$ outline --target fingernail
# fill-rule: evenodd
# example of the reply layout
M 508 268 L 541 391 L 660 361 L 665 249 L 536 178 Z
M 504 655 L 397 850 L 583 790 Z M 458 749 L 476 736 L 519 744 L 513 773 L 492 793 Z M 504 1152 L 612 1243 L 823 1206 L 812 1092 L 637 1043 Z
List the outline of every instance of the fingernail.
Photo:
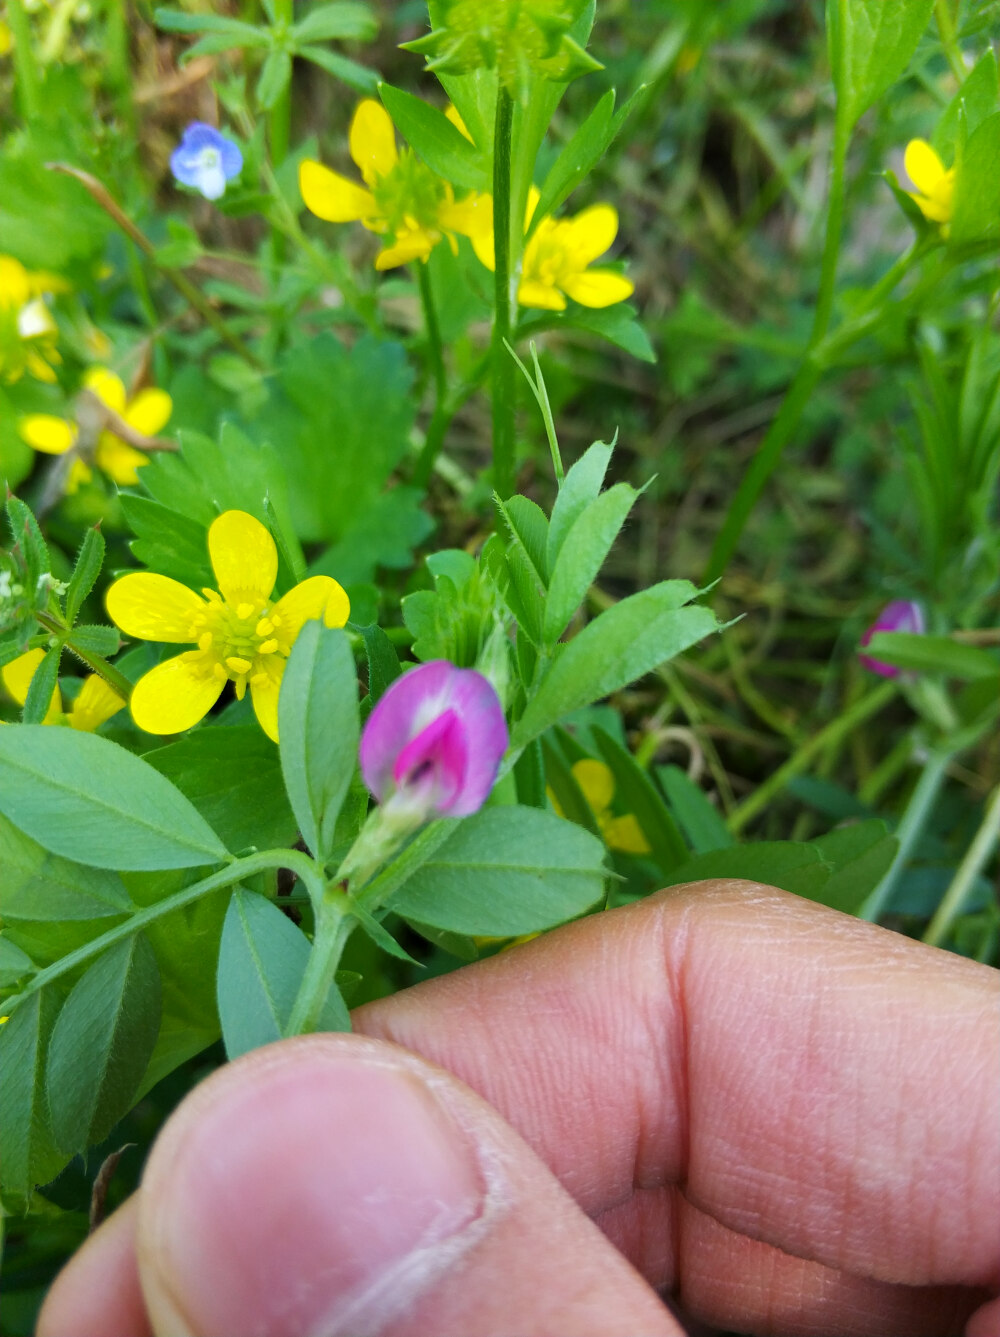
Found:
M 176 1332 L 185 1327 L 194 1335 L 259 1334 L 269 1337 L 366 1337 L 404 1307 L 462 1253 L 484 1208 L 485 1186 L 475 1145 L 417 1075 L 380 1057 L 343 1053 L 342 1041 L 276 1047 L 219 1074 L 154 1148 L 144 1182 L 140 1250 L 143 1280 Z

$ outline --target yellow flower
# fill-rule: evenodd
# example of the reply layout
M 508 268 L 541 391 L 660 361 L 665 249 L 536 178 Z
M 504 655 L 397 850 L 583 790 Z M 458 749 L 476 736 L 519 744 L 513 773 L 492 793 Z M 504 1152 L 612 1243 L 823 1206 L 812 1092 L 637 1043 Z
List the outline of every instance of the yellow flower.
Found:
M 925 217 L 943 225 L 942 232 L 946 234 L 952 217 L 955 176 L 954 168 L 946 170 L 936 151 L 925 140 L 915 139 L 906 146 L 904 161 L 905 171 L 917 190 L 907 192 L 916 203 Z
M 484 226 L 480 197 L 474 194 L 456 202 L 451 184 L 440 178 L 409 149 L 397 150 L 392 122 L 382 105 L 370 98 L 358 104 L 349 130 L 350 155 L 361 171 L 364 187 L 312 160 L 303 160 L 299 170 L 300 189 L 306 207 L 318 217 L 331 222 L 360 221 L 365 228 L 387 239 L 375 260 L 375 269 L 384 270 L 418 259 L 426 261 L 435 245 L 446 237 L 454 253 L 457 249 L 455 233 L 470 236 Z
M 78 730 L 92 732 L 124 707 L 125 702 L 98 674 L 90 674 L 84 679 L 76 697 L 71 701 L 69 711 L 64 713 L 59 687 L 55 687 L 42 724 L 67 725 Z M 0 675 L 8 692 L 20 706 L 24 705 L 33 676 L 45 654 L 44 649 L 38 648 L 24 653 L 0 670 Z
M 65 290 L 68 285 L 58 276 L 40 271 L 30 272 L 15 258 L 0 253 L 0 382 L 12 383 L 20 379 L 25 371 L 40 381 L 52 383 L 57 379 L 52 366 L 60 364 L 61 358 L 55 346 L 58 331 L 44 297 Z
M 596 204 L 573 217 L 559 220 L 548 217 L 541 220 L 525 246 L 517 300 L 524 307 L 564 311 L 568 297 L 586 307 L 603 308 L 625 300 L 634 292 L 634 283 L 611 269 L 590 269 L 590 265 L 610 248 L 618 232 L 618 213 L 610 204 Z M 473 235 L 472 243 L 478 257 L 491 271 L 495 266 L 492 220 L 488 231 Z M 525 219 L 526 232 L 531 222 L 540 197 L 539 190 L 531 187 Z
M 0 57 L 5 56 L 12 50 L 13 44 L 13 39 L 11 31 L 8 24 L 0 19 Z
M 275 602 L 270 601 L 278 570 L 277 550 L 268 529 L 247 513 L 230 509 L 216 518 L 208 530 L 208 549 L 219 592 L 205 587 L 204 598 L 172 578 L 150 572 L 131 573 L 117 580 L 107 591 L 107 607 L 113 621 L 130 637 L 174 644 L 195 643 L 198 648 L 164 661 L 145 674 L 134 687 L 129 706 L 138 727 L 155 734 L 175 734 L 194 726 L 213 707 L 228 680 L 234 682 L 237 698 L 243 699 L 248 683 L 257 720 L 271 739 L 278 741 L 278 696 L 286 660 L 305 621 L 322 618 L 328 627 L 344 626 L 351 611 L 347 594 L 333 578 L 320 575 L 304 580 Z
M 106 368 L 94 366 L 83 377 L 83 386 L 142 437 L 153 437 L 167 424 L 172 411 L 172 400 L 164 390 L 151 387 L 142 390 L 129 401 L 122 380 Z M 138 480 L 137 470 L 149 462 L 148 454 L 134 447 L 110 430 L 103 430 L 99 434 L 92 461 L 120 486 L 135 485 Z M 77 444 L 80 435 L 76 425 L 54 415 L 37 414 L 24 416 L 19 423 L 20 436 L 35 450 L 51 454 L 64 454 Z M 81 482 L 89 481 L 93 471 L 85 459 L 77 458 L 73 463 L 67 482 L 67 492 L 74 492 Z
M 588 758 L 573 763 L 571 772 L 593 814 L 608 849 L 637 854 L 649 853 L 650 847 L 634 814 L 615 816 L 611 809 L 615 788 L 614 777 L 609 767 L 601 761 Z M 548 789 L 548 797 L 558 815 L 565 816 L 552 791 Z

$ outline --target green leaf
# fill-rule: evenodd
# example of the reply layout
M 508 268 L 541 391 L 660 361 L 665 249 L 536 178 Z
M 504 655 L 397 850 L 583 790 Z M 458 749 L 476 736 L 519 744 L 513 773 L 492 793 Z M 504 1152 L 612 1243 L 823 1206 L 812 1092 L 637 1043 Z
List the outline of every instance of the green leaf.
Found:
M 561 543 L 557 561 L 551 572 L 543 619 L 543 640 L 550 645 L 557 641 L 582 603 L 639 494 L 629 484 L 622 482 L 615 485 L 592 502 L 578 516 Z
M 67 645 L 70 650 L 79 649 L 87 653 L 99 655 L 106 658 L 115 655 L 121 647 L 122 641 L 119 631 L 114 627 L 98 624 L 78 624 L 69 635 Z
M 927 26 L 935 0 L 828 0 L 826 8 L 829 55 L 840 112 L 850 127 L 904 73 Z
M 663 885 L 672 886 L 712 879 L 737 879 L 757 882 L 802 895 L 809 895 L 812 890 L 825 884 L 830 870 L 815 846 L 791 842 L 759 842 L 740 845 L 699 855 L 674 869 Z
M 955 183 L 954 210 L 949 236 L 949 245 L 957 245 L 997 234 L 1000 230 L 1000 110 L 980 123 L 968 138 L 957 164 Z
M 489 189 L 487 166 L 482 154 L 447 118 L 442 112 L 416 96 L 382 82 L 377 91 L 394 123 L 417 154 L 435 173 L 461 188 L 480 191 Z
M 507 937 L 541 930 L 582 914 L 602 896 L 605 875 L 603 843 L 581 827 L 538 809 L 516 806 L 488 807 L 458 823 L 445 841 L 393 896 L 389 907 L 397 914 L 414 918 L 433 927 L 463 934 Z
M 603 309 L 574 308 L 558 321 L 559 328 L 566 326 L 595 334 L 640 360 L 651 364 L 656 362 L 656 354 L 646 332 L 636 318 L 635 309 L 626 303 L 620 303 Z
M 8 939 L 0 935 L 0 988 L 7 989 L 14 985 L 27 974 L 34 973 L 36 967 L 30 957 L 19 947 Z
M 933 146 L 947 163 L 955 158 L 959 144 L 963 144 L 985 119 L 996 112 L 1000 101 L 1000 80 L 998 76 L 997 57 L 992 48 L 988 48 L 961 85 L 950 103 L 938 120 L 932 139 Z
M 227 851 L 210 827 L 178 790 L 140 758 L 108 740 L 89 733 L 39 725 L 19 725 L 0 728 L 0 812 L 48 850 L 99 868 L 142 870 L 190 867 L 218 863 L 227 858 Z
M 58 1007 L 58 998 L 50 987 L 40 990 L 25 1000 L 0 1029 L 0 1071 L 4 1072 L 0 1086 L 0 1182 L 5 1192 L 27 1205 L 37 1184 L 48 1183 L 65 1164 L 66 1157 L 60 1154 L 53 1140 L 45 1094 L 45 1061 L 52 1027 Z
M 87 530 L 84 536 L 68 586 L 65 601 L 66 618 L 70 625 L 74 623 L 84 601 L 92 589 L 100 573 L 104 561 L 105 542 L 99 528 L 94 527 Z
M 272 49 L 268 54 L 263 64 L 256 88 L 256 99 L 259 110 L 270 111 L 290 86 L 292 70 L 292 56 L 284 49 Z
M 178 788 L 190 801 L 230 851 L 242 851 L 252 846 L 262 849 L 293 845 L 298 828 L 285 792 L 277 748 L 255 722 L 244 726 L 216 726 L 195 730 L 176 742 L 146 753 L 143 759 Z
M 59 643 L 48 651 L 38 665 L 32 677 L 23 707 L 22 718 L 25 724 L 39 725 L 47 714 L 57 688 L 59 668 L 63 646 Z
M 801 893 L 834 909 L 851 914 L 856 914 L 870 892 L 877 886 L 893 862 L 898 846 L 897 838 L 887 834 L 885 823 L 878 820 L 868 820 L 846 826 L 812 842 L 819 851 L 823 860 L 833 866 L 832 874 L 815 895 L 808 890 Z
M 271 39 L 267 29 L 255 30 L 252 38 L 248 35 L 238 39 L 231 34 L 217 33 L 209 33 L 189 47 L 181 54 L 179 63 L 183 66 L 202 56 L 219 54 L 233 49 L 258 48 L 271 46 Z
M 63 1005 L 52 1032 L 47 1061 L 46 1084 L 51 1122 L 56 1145 L 68 1153 L 78 1152 L 104 1139 L 130 1106 L 153 1051 L 159 1029 L 161 1005 L 159 972 L 152 948 L 141 932 L 121 941 L 103 952 L 77 981 Z
M 14 542 L 20 546 L 25 559 L 27 582 L 30 594 L 37 595 L 39 576 L 51 572 L 51 563 L 47 546 L 34 516 L 29 507 L 12 493 L 6 498 L 6 510 Z
M 514 729 L 512 743 L 517 749 L 575 710 L 610 695 L 716 630 L 718 625 L 710 609 L 700 605 L 682 607 L 698 593 L 688 581 L 666 581 L 624 599 L 600 615 L 567 644 L 544 675 L 538 690 Z
M 630 116 L 642 91 L 638 90 L 615 116 L 615 90 L 609 89 L 603 94 L 590 113 L 560 152 L 545 178 L 529 231 L 529 235 L 543 218 L 553 213 L 559 206 L 586 178 L 605 155 Z
M 596 819 L 568 763 L 560 751 L 550 742 L 549 737 L 543 737 L 541 741 L 545 766 L 545 777 L 564 818 L 577 824 L 599 837 L 600 833 Z M 557 730 L 561 737 L 565 736 L 562 730 Z
M 356 668 L 348 636 L 342 629 L 326 627 L 315 619 L 305 625 L 296 640 L 284 672 L 278 708 L 281 765 L 287 793 L 307 846 L 322 863 L 329 859 L 333 847 L 337 818 L 355 770 L 360 727 Z
M 954 640 L 946 636 L 896 632 L 877 632 L 865 647 L 865 655 L 910 671 L 940 673 L 964 680 L 1000 678 L 1000 659 L 987 650 Z
M 135 908 L 120 878 L 111 871 L 87 867 L 50 853 L 5 818 L 0 816 L 0 920 L 46 921 L 89 920 L 130 913 Z
M 548 519 L 537 504 L 522 496 L 515 496 L 498 504 L 511 533 L 511 544 L 507 553 L 507 563 L 517 603 L 511 605 L 520 627 L 536 645 L 541 643 L 543 604 L 547 580 L 546 557 Z
M 296 43 L 336 40 L 370 41 L 378 32 L 378 20 L 366 5 L 348 0 L 336 0 L 315 8 L 302 20 L 293 26 L 290 34 Z
M 668 873 L 689 859 L 689 851 L 671 814 L 648 775 L 642 769 L 628 751 L 601 729 L 595 728 L 592 733 L 602 757 L 614 776 L 616 800 L 624 811 L 634 815 L 650 847 L 651 856 L 662 872 Z
M 614 449 L 614 445 L 595 441 L 567 472 L 552 510 L 548 533 L 546 556 L 546 570 L 553 570 L 563 542 L 576 520 L 598 496 Z
M 386 954 L 422 969 L 422 964 L 409 954 L 392 936 L 385 927 L 358 902 L 354 902 L 351 907 L 351 913 L 367 936 Z
M 359 628 L 364 643 L 368 665 L 368 687 L 372 705 L 376 704 L 386 689 L 401 674 L 401 668 L 396 650 L 384 631 L 376 625 Z
M 338 53 L 318 46 L 309 45 L 299 47 L 298 54 L 349 86 L 364 94 L 374 95 L 378 88 L 379 76 L 376 72 Z
M 657 767 L 657 774 L 676 818 L 696 855 L 733 846 L 736 842 L 719 813 L 702 790 L 676 765 Z
M 220 947 L 217 980 L 217 1003 L 227 1055 L 231 1059 L 260 1046 L 281 1039 L 309 958 L 310 943 L 300 929 L 267 898 L 240 888 L 233 893 L 226 915 Z M 332 983 L 320 1021 L 320 1028 L 330 1030 L 350 1030 L 350 1021 L 336 985 Z
M 154 11 L 154 22 L 160 29 L 170 32 L 188 33 L 207 32 L 223 34 L 233 39 L 233 45 L 243 45 L 254 44 L 258 39 L 269 40 L 266 32 L 247 23 L 234 19 L 210 13 L 189 14 L 181 11 L 160 7 Z

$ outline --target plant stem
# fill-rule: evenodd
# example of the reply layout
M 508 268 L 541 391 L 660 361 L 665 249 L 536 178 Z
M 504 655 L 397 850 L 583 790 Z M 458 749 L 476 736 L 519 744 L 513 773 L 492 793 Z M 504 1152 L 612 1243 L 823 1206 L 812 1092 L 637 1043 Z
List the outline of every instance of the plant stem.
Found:
M 434 406 L 422 449 L 414 470 L 413 481 L 416 486 L 423 488 L 427 485 L 451 418 L 447 405 L 447 380 L 439 325 L 428 263 L 417 261 L 416 265 L 427 340 L 428 358 L 434 381 L 435 393 Z
M 981 824 L 954 877 L 938 907 L 923 938 L 924 942 L 936 946 L 941 944 L 947 937 L 955 920 L 962 912 L 969 892 L 977 876 L 990 857 L 1000 835 L 1000 786 L 997 786 L 988 805 Z
M 492 344 L 493 378 L 492 422 L 493 426 L 493 486 L 502 500 L 512 496 L 515 485 L 515 365 L 506 347 L 512 332 L 512 290 L 510 266 L 511 217 L 511 161 L 513 101 L 502 81 L 498 85 L 494 136 L 493 189 L 495 267 L 493 338 Z
M 949 6 L 949 0 L 935 0 L 935 17 L 942 45 L 950 67 L 960 86 L 964 81 L 968 72 L 958 43 L 955 22 Z
M 888 903 L 909 858 L 921 835 L 943 785 L 951 753 L 933 750 L 928 757 L 896 832 L 899 843 L 892 865 L 858 911 L 858 917 L 875 923 Z
M 14 41 L 14 65 L 18 96 L 22 118 L 28 123 L 37 120 L 41 113 L 41 78 L 32 42 L 31 28 L 22 0 L 8 0 L 7 11 L 9 23 Z
M 318 901 L 313 900 L 316 919 L 315 935 L 306 967 L 284 1033 L 288 1037 L 315 1031 L 345 944 L 355 924 L 345 910 L 346 898 L 338 888 L 328 886 Z
M 852 127 L 838 104 L 835 123 L 832 155 L 830 193 L 816 309 L 808 346 L 779 411 L 741 482 L 714 545 L 703 581 L 706 585 L 717 581 L 724 572 L 764 488 L 797 428 L 821 373 L 823 359 L 816 354 L 827 333 L 833 312 L 837 268 L 843 228 L 847 155 Z
M 67 164 L 50 162 L 45 164 L 47 169 L 72 177 L 80 182 L 94 199 L 201 317 L 216 333 L 218 337 L 256 370 L 263 371 L 263 365 L 233 332 L 198 289 L 178 270 L 160 265 L 157 260 L 155 247 L 125 213 L 100 181 L 90 174 Z
M 805 771 L 815 756 L 848 734 L 863 721 L 879 711 L 894 697 L 896 690 L 895 683 L 887 682 L 863 697 L 827 726 L 801 745 L 791 757 L 728 816 L 727 825 L 734 834 L 738 833 L 766 807 L 791 779 Z
M 96 956 L 111 946 L 164 916 L 195 902 L 207 894 L 261 872 L 276 868 L 284 868 L 293 872 L 306 884 L 315 903 L 322 897 L 324 886 L 319 868 L 308 855 L 291 849 L 275 849 L 254 854 L 231 862 L 217 872 L 147 907 L 138 910 L 122 923 L 91 940 L 34 975 L 22 992 L 4 1004 L 9 1014 L 28 997 L 56 979 Z

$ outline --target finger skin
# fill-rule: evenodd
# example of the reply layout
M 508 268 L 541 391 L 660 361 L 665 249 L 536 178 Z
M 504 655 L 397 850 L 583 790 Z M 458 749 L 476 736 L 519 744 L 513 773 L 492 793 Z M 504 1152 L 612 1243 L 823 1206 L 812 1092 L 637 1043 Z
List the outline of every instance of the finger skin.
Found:
M 45 1299 L 36 1328 L 37 1337 L 153 1337 L 140 1285 L 135 1249 L 138 1198 L 134 1193 L 88 1239 L 62 1270 Z

